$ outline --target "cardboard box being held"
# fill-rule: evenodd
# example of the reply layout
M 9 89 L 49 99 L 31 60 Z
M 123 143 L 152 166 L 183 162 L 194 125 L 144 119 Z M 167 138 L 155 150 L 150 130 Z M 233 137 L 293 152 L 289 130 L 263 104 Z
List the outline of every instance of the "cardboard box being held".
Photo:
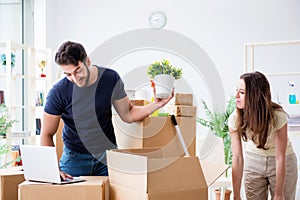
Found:
M 64 200 L 68 199 L 77 200 L 82 200 L 86 199 L 91 200 L 109 200 L 109 190 L 108 177 L 102 176 L 84 176 L 85 182 L 74 183 L 61 185 L 55 184 L 51 184 L 34 182 L 26 181 L 20 184 L 18 191 L 19 200 Z
M 184 199 L 193 200 L 204 200 L 208 199 L 208 187 L 229 167 L 225 165 L 217 165 L 213 162 L 205 160 L 199 160 L 199 158 L 194 156 L 190 157 L 164 157 L 164 153 L 162 149 L 154 149 L 150 152 L 149 149 L 129 149 L 123 150 L 120 149 L 116 150 L 111 150 L 107 151 L 107 158 L 110 181 L 110 200 L 180 200 Z
M 14 167 L 6 169 L 1 169 L 0 172 L 0 178 L 1 178 L 0 182 L 1 192 L 0 190 L 1 200 L 18 200 L 18 185 L 25 180 L 23 171 L 19 171 L 22 169 L 19 167 Z
M 185 154 L 181 146 L 174 126 L 171 121 L 171 117 L 146 117 L 143 121 L 130 124 L 123 122 L 118 115 L 113 115 L 113 121 L 118 148 L 122 149 L 133 148 L 155 148 L 160 147 L 164 148 L 165 154 L 167 153 L 170 156 L 181 156 Z M 196 141 L 196 121 L 195 117 L 176 117 L 184 139 L 190 155 L 195 155 Z

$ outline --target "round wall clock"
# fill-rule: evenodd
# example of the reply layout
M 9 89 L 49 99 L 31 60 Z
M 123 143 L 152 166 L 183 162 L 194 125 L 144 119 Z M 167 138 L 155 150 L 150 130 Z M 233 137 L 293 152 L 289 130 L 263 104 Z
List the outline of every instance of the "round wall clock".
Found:
M 162 28 L 166 25 L 167 19 L 166 15 L 162 12 L 160 11 L 156 11 L 152 13 L 151 14 L 149 18 L 149 22 L 151 27 L 154 28 L 158 28 L 156 29 Z

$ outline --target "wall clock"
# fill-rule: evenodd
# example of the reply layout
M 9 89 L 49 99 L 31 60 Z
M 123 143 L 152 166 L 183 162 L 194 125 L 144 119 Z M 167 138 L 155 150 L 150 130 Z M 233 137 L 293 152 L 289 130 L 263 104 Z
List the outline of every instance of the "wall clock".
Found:
M 149 22 L 151 27 L 154 28 L 158 29 L 162 28 L 166 25 L 167 19 L 166 15 L 162 12 L 160 11 L 156 11 L 152 13 L 151 14 L 149 18 Z

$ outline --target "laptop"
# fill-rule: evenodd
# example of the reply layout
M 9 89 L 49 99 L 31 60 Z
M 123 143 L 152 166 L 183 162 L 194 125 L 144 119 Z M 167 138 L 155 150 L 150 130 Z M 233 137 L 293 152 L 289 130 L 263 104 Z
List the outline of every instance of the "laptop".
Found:
M 20 148 L 21 152 L 22 162 L 24 172 L 24 176 L 26 180 L 31 181 L 44 182 L 56 184 L 62 184 L 78 182 L 85 181 L 84 179 L 78 177 L 74 177 L 71 179 L 63 180 L 60 175 L 58 161 L 57 157 L 56 148 L 52 146 L 47 146 L 25 145 L 21 145 Z

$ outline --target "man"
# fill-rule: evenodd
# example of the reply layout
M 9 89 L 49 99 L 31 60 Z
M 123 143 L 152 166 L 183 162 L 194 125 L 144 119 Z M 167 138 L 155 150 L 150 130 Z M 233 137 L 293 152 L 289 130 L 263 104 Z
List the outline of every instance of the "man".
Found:
M 111 118 L 112 118 L 112 104 L 120 117 L 125 122 L 130 123 L 142 120 L 158 109 L 167 104 L 174 94 L 166 99 L 160 99 L 156 98 L 152 103 L 145 106 L 133 106 L 126 94 L 124 89 L 124 85 L 120 77 L 114 70 L 94 65 L 93 66 L 84 48 L 81 44 L 69 41 L 62 44 L 55 56 L 55 61 L 61 68 L 66 77 L 61 80 L 53 86 L 48 95 L 45 107 L 44 112 L 41 134 L 41 145 L 50 146 L 54 146 L 53 136 L 56 132 L 61 118 L 64 122 L 63 136 L 64 147 L 60 162 L 61 175 L 63 179 L 70 178 L 73 176 L 96 175 L 108 175 L 106 163 L 106 158 L 105 151 L 108 149 L 117 148 L 115 136 Z

